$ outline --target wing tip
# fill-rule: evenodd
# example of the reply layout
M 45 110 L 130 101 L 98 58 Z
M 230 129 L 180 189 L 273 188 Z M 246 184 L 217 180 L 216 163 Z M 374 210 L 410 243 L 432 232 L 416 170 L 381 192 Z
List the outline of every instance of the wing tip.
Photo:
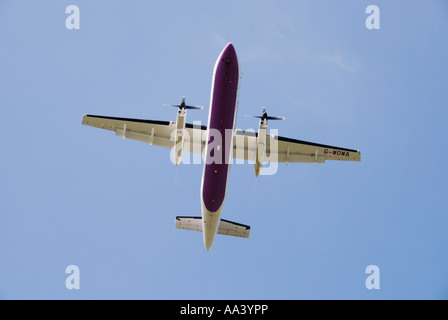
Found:
M 87 119 L 88 115 L 86 114 L 84 114 L 82 118 L 82 123 L 80 124 L 86 125 L 87 123 Z

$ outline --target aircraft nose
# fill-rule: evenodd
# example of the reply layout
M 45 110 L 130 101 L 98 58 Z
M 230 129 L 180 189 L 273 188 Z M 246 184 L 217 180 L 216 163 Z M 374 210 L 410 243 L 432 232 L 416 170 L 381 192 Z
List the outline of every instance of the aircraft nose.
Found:
M 228 43 L 225 48 L 224 50 L 235 50 L 235 49 L 232 43 Z
M 225 64 L 229 65 L 237 61 L 237 56 L 236 51 L 232 43 L 230 43 L 226 45 L 221 54 L 221 62 L 222 60 Z
M 230 44 L 227 44 L 223 51 L 224 55 L 232 56 L 236 55 L 236 51 L 232 43 L 228 43 Z

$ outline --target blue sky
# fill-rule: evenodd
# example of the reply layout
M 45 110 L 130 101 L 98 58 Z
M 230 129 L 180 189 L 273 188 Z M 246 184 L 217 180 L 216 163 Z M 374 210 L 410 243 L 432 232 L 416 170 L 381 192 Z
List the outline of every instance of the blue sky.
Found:
M 209 1 L 0 1 L 0 108 L 2 123 L 0 144 L 0 299 L 448 299 L 447 248 L 448 215 L 446 210 L 448 138 L 446 126 L 448 69 L 448 6 L 445 1 L 348 1 Z M 200 215 L 201 165 L 173 166 L 167 150 L 116 137 L 110 132 L 80 125 L 85 113 L 175 121 L 176 111 L 161 104 L 176 103 L 185 95 L 187 102 L 206 106 L 206 110 L 189 112 L 188 121 L 207 122 L 213 64 L 227 42 L 234 43 L 242 71 L 237 128 L 257 128 L 257 120 L 242 115 L 258 113 L 263 105 L 271 114 L 285 116 L 287 121 L 269 123 L 282 136 L 362 150 L 362 163 L 328 162 L 322 165 L 306 164 L 280 165 L 276 175 L 255 177 L 252 165 L 232 166 L 223 218 L 251 225 L 250 240 L 218 236 L 210 252 L 205 251 L 200 233 L 174 229 L 176 215 Z M 65 8 L 73 3 L 80 8 L 80 30 L 67 30 Z M 372 3 L 380 8 L 380 30 L 367 30 L 365 8 Z M 80 270 L 80 290 L 68 290 L 65 286 L 67 265 L 77 265 Z M 369 264 L 380 268 L 380 290 L 368 290 L 365 284 Z

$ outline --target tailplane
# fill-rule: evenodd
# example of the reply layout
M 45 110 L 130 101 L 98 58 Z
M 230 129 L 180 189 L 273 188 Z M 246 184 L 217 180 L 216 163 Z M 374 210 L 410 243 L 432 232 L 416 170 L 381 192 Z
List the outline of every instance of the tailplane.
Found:
M 250 226 L 245 225 L 227 220 L 221 219 L 218 228 L 217 233 L 219 234 L 232 236 L 245 238 L 249 238 L 250 230 Z M 181 229 L 196 231 L 203 231 L 202 217 L 185 217 L 177 216 L 176 219 L 176 225 L 175 223 L 176 228 Z

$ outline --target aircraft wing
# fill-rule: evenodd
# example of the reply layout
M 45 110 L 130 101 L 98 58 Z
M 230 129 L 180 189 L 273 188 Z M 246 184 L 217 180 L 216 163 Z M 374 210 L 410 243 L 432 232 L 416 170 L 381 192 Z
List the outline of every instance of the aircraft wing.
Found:
M 270 162 L 301 163 L 322 163 L 328 160 L 360 161 L 360 152 L 356 150 L 320 144 L 298 140 L 277 136 L 272 136 L 268 134 L 266 141 L 266 154 Z M 170 149 L 174 147 L 174 133 L 176 129 L 176 122 L 125 118 L 91 115 L 84 115 L 82 124 L 112 131 L 118 136 Z M 255 132 L 236 130 L 234 134 L 233 158 L 239 160 L 244 160 L 255 161 L 257 149 L 257 133 Z M 207 126 L 197 126 L 187 123 L 185 127 L 186 133 L 184 141 L 184 152 L 202 153 L 205 147 Z
M 266 159 L 272 162 L 297 163 L 323 163 L 327 160 L 334 160 L 357 161 L 361 161 L 361 155 L 359 151 L 352 149 L 320 144 L 277 136 L 272 136 L 268 134 L 266 141 Z M 255 161 L 257 149 L 257 133 L 237 130 L 235 133 L 234 144 L 234 158 L 244 160 Z
M 91 115 L 83 115 L 82 124 L 112 131 L 118 136 L 170 149 L 174 146 L 174 132 L 176 129 L 176 122 L 125 118 Z M 204 126 L 195 126 L 187 123 L 185 129 L 188 133 L 185 137 L 185 148 L 188 144 L 190 152 L 202 152 L 205 145 L 204 134 L 207 128 Z
M 270 143 L 271 159 L 272 157 L 272 153 L 276 154 L 278 158 L 278 162 L 294 162 L 323 163 L 327 160 L 361 161 L 361 157 L 360 152 L 356 150 L 339 147 L 320 144 L 298 140 L 282 137 L 274 137 L 278 140 L 277 147 L 273 147 Z

